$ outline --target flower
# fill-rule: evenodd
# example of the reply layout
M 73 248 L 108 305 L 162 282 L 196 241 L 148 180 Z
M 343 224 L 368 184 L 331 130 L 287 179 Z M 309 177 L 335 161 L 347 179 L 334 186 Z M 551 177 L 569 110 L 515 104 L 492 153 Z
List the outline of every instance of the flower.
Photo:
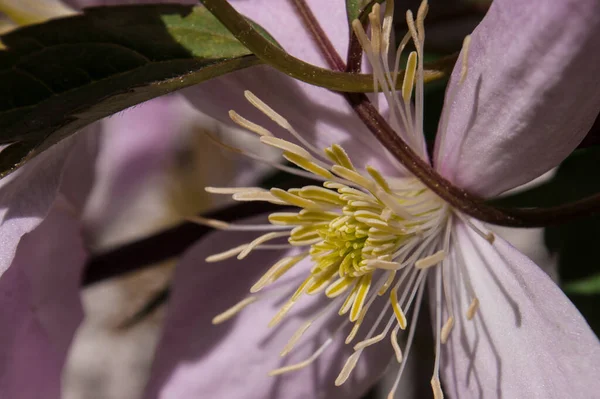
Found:
M 269 215 L 270 225 L 259 217 L 239 226 L 206 219 L 199 222 L 223 229 L 188 252 L 179 264 L 164 335 L 158 351 L 148 392 L 149 397 L 183 397 L 201 394 L 217 397 L 357 397 L 376 378 L 392 355 L 400 361 L 409 354 L 417 314 L 427 281 L 434 319 L 436 361 L 431 380 L 435 398 L 443 396 L 439 377 L 441 373 L 445 392 L 454 397 L 588 397 L 598 389 L 600 344 L 579 313 L 547 275 L 523 255 L 472 218 L 458 212 L 393 164 L 362 128 L 341 97 L 290 80 L 263 67 L 214 80 L 188 91 L 199 107 L 223 118 L 233 108 L 232 120 L 259 134 L 261 142 L 281 149 L 291 163 L 325 181 L 324 186 L 265 191 L 255 188 L 211 188 L 210 192 L 232 194 L 239 200 L 260 200 L 300 207 L 300 212 Z M 600 110 L 599 82 L 595 74 L 600 23 L 597 1 L 563 1 L 552 5 L 536 1 L 497 0 L 465 46 L 449 85 L 433 161 L 437 170 L 460 187 L 488 198 L 534 178 L 563 160 L 582 139 Z M 411 35 L 417 51 L 408 57 L 408 82 L 400 96 L 385 89 L 392 127 L 426 160 L 422 134 L 422 55 L 424 7 L 419 10 Z M 290 53 L 315 64 L 325 64 L 316 50 L 297 43 L 311 40 L 288 2 L 268 7 L 259 1 L 234 3 L 237 9 L 266 28 Z M 344 55 L 347 35 L 341 2 L 308 2 L 338 51 Z M 372 29 L 371 42 L 361 39 L 382 88 L 389 82 L 385 53 L 379 57 Z M 209 330 L 210 312 L 242 300 L 212 321 L 219 323 L 237 314 L 237 319 Z M 359 327 L 352 347 L 343 343 L 346 334 L 340 332 L 349 322 Z M 395 333 L 408 329 L 407 345 L 401 349 Z M 234 100 L 244 89 L 252 110 Z M 414 115 L 411 110 L 412 78 L 416 81 Z M 236 256 L 248 262 L 210 263 Z M 295 370 L 267 381 L 263 375 L 275 368 L 274 375 Z M 278 360 L 277 350 L 292 357 Z M 264 326 L 270 322 L 279 325 L 271 331 Z M 391 337 L 390 344 L 375 344 Z M 244 288 L 256 293 L 245 297 Z M 281 255 L 290 246 L 298 248 Z

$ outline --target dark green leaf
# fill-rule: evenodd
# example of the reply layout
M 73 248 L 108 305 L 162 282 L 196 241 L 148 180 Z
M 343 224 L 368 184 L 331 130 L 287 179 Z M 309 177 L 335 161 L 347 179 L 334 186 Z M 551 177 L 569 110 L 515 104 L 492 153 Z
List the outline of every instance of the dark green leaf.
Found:
M 364 0 L 346 0 L 346 7 L 349 25 L 354 19 L 356 19 L 359 17 L 360 13 L 365 2 Z
M 349 24 L 351 24 L 353 20 L 358 19 L 361 13 L 365 6 L 369 5 L 370 1 L 368 0 L 346 0 L 346 8 L 348 20 Z M 382 3 L 384 0 L 376 0 L 371 3 Z
M 0 160 L 0 176 L 5 175 L 48 147 L 94 121 L 136 104 L 235 70 L 258 64 L 259 60 L 230 34 L 205 8 L 179 5 L 145 5 L 88 9 L 84 15 L 67 18 L 21 29 L 2 36 L 2 43 L 8 48 L 0 53 L 0 144 L 14 143 L 2 152 Z

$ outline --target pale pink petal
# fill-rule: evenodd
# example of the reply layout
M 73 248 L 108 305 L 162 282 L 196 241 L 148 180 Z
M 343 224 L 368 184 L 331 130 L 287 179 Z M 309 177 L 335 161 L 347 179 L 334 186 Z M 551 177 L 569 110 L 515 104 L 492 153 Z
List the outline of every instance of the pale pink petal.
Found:
M 293 79 L 267 66 L 259 66 L 229 74 L 183 91 L 200 110 L 224 122 L 231 123 L 227 112 L 232 109 L 243 116 L 262 125 L 278 135 L 290 139 L 290 135 L 248 103 L 244 97 L 244 90 L 250 90 L 276 111 L 287 119 L 300 134 L 320 149 L 335 143 L 343 145 L 357 165 L 368 163 L 389 169 L 389 163 L 384 155 L 385 151 L 373 137 L 349 106 L 341 95 Z M 241 13 L 252 19 L 268 31 L 287 52 L 304 61 L 325 68 L 329 68 L 324 58 L 296 12 L 292 1 L 254 0 L 250 1 L 236 0 L 230 3 Z M 309 0 L 308 4 L 340 55 L 345 61 L 347 50 L 349 30 L 344 1 L 340 0 L 321 1 Z M 386 112 L 384 101 L 380 101 L 382 112 Z
M 16 254 L 11 266 L 0 278 L 0 385 L 0 397 L 26 399 L 43 398 L 59 398 L 62 367 L 73 335 L 82 318 L 82 312 L 79 296 L 81 272 L 86 260 L 86 253 L 75 210 L 64 199 L 58 201 L 43 222 L 33 231 L 25 235 L 17 247 Z
M 597 67 L 600 63 L 600 3 L 596 0 L 569 0 L 549 1 L 495 0 L 483 21 L 473 33 L 469 54 L 467 79 L 458 87 L 461 63 L 457 63 L 447 92 L 444 113 L 448 121 L 446 131 L 441 124 L 437 146 L 436 168 L 445 176 L 462 188 L 479 195 L 492 196 L 531 180 L 560 163 L 583 139 L 600 111 L 600 78 Z
M 64 0 L 64 3 L 71 5 L 73 7 L 80 9 L 87 7 L 103 6 L 126 5 L 145 4 L 166 3 L 187 4 L 189 5 L 198 4 L 198 0 Z
M 501 238 L 497 237 L 492 248 L 489 243 L 462 224 L 456 227 L 452 262 L 465 262 L 467 272 L 480 303 L 479 309 L 473 320 L 467 321 L 465 315 L 471 301 L 463 287 L 454 294 L 455 325 L 442 357 L 444 384 L 448 395 L 454 398 L 590 398 L 600 391 L 600 343 L 579 312 L 545 272 Z
M 329 301 L 323 296 L 303 298 L 291 311 L 288 318 L 277 327 L 269 329 L 267 324 L 284 302 L 289 292 L 306 277 L 311 264 L 304 262 L 284 280 L 293 283 L 284 287 L 283 291 L 248 306 L 237 317 L 217 326 L 211 325 L 211 319 L 247 296 L 250 287 L 284 253 L 272 251 L 257 251 L 242 261 L 236 259 L 215 263 L 205 263 L 205 257 L 249 241 L 258 235 L 224 232 L 217 232 L 204 239 L 184 255 L 177 268 L 163 336 L 158 348 L 146 397 L 167 399 L 201 397 L 246 399 L 359 398 L 378 377 L 392 355 L 384 343 L 365 350 L 353 375 L 342 387 L 335 387 L 334 382 L 351 350 L 351 345 L 342 344 L 348 329 L 336 336 L 334 341 L 318 361 L 308 368 L 277 377 L 267 376 L 268 372 L 281 366 L 290 365 L 308 358 L 328 337 L 330 331 L 344 321 L 335 310 L 324 326 L 317 323 L 308 330 L 294 350 L 284 359 L 278 355 L 297 328 Z M 248 222 L 264 221 L 263 217 Z
M 10 266 L 20 237 L 36 228 L 46 215 L 54 202 L 58 192 L 63 171 L 69 167 L 73 148 L 81 148 L 82 143 L 79 137 L 66 140 L 52 147 L 12 174 L 0 180 L 0 239 L 2 246 L 0 253 L 0 275 Z

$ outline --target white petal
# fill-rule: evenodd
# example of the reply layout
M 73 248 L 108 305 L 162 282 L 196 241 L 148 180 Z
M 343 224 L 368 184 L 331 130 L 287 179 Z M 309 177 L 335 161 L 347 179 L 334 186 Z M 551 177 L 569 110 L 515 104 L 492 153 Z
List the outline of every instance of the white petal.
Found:
M 456 398 L 592 398 L 600 391 L 600 343 L 582 316 L 562 292 L 540 268 L 498 236 L 491 248 L 489 243 L 461 224 L 456 231 L 452 261 L 457 262 L 464 258 L 467 270 L 480 304 L 479 309 L 473 320 L 467 321 L 464 315 L 471 300 L 462 288 L 455 298 L 456 324 L 443 355 L 445 388 L 448 394 Z

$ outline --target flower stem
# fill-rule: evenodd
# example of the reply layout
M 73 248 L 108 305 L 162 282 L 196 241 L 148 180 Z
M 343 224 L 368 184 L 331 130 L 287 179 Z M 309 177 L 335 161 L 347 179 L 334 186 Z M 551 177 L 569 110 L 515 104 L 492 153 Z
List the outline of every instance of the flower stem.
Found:
M 520 208 L 514 209 L 501 208 L 488 205 L 483 199 L 471 194 L 460 188 L 455 186 L 435 171 L 432 166 L 424 161 L 397 135 L 363 93 L 342 93 L 359 117 L 371 132 L 397 160 L 434 192 L 455 208 L 482 221 L 499 225 L 517 227 L 541 227 L 561 223 L 600 212 L 600 193 L 574 202 L 554 207 L 527 209 Z M 355 34 L 351 31 L 347 63 L 339 62 L 339 55 L 321 28 L 304 0 L 294 0 L 297 9 L 301 9 L 300 17 L 314 37 L 315 42 L 327 60 L 337 60 L 328 64 L 334 70 L 348 70 L 347 64 L 351 72 L 360 72 L 355 68 L 360 68 L 361 51 L 357 51 Z M 374 2 L 370 2 L 361 13 L 361 17 L 368 12 Z
M 373 92 L 373 76 L 369 74 L 355 74 L 347 73 L 342 70 L 333 70 L 317 67 L 292 56 L 263 36 L 225 0 L 200 0 L 203 5 L 243 44 L 264 62 L 294 78 L 310 84 L 327 88 L 334 91 L 353 92 Z M 428 64 L 424 74 L 424 81 L 428 82 L 448 76 L 454 60 L 443 59 L 434 63 Z M 312 32 L 316 40 L 325 39 L 319 46 L 332 46 L 330 42 L 327 37 L 319 26 L 320 31 Z M 328 57 L 336 52 L 332 47 L 323 56 Z M 399 86 L 402 81 L 402 75 L 398 78 Z M 311 11 L 306 6 L 305 10 Z

